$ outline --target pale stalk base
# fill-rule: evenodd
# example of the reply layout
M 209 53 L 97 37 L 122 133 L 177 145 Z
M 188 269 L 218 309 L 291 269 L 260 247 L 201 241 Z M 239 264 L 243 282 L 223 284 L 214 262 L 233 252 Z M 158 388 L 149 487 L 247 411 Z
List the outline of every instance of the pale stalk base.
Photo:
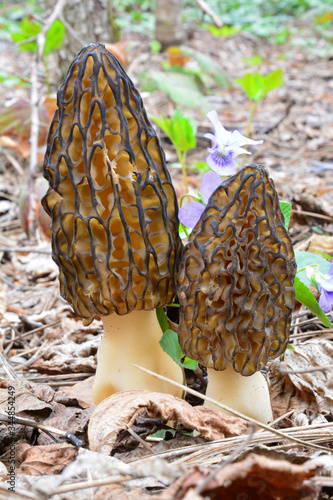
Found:
M 134 311 L 128 314 L 120 316 L 116 314 L 102 317 L 104 328 L 104 334 L 99 347 L 97 357 L 97 369 L 93 389 L 93 400 L 97 404 L 114 393 L 127 390 L 139 389 L 167 393 L 180 397 L 182 396 L 182 390 L 145 373 L 132 365 L 134 363 L 171 379 L 179 383 L 183 383 L 182 370 L 162 349 L 159 343 L 162 333 L 157 319 L 155 310 L 150 311 Z
M 225 371 L 217 371 L 213 369 L 208 369 L 208 385 L 206 395 L 229 407 L 238 411 L 263 423 L 267 423 L 273 420 L 269 393 L 267 383 L 264 377 L 260 372 L 256 372 L 254 375 L 247 377 L 241 375 L 235 371 L 230 364 Z M 208 401 L 204 405 L 213 409 L 220 409 Z

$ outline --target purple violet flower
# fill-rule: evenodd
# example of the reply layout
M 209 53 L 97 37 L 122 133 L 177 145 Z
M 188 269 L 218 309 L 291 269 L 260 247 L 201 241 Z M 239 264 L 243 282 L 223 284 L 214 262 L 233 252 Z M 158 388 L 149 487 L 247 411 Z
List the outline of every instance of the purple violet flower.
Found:
M 200 194 L 204 203 L 193 201 L 187 204 L 180 208 L 179 213 L 179 219 L 182 224 L 186 227 L 194 228 L 204 210 L 209 198 L 211 195 L 223 181 L 220 176 L 214 172 L 209 171 L 204 174 L 202 179 L 202 183 L 200 191 Z
M 329 312 L 333 304 L 333 259 L 328 273 L 329 274 L 322 275 L 321 273 L 315 274 L 315 278 L 321 294 L 319 300 L 319 304 L 324 312 Z
M 236 166 L 234 160 L 238 155 L 245 154 L 252 154 L 240 146 L 248 144 L 254 145 L 263 143 L 263 140 L 256 141 L 249 139 L 242 135 L 237 130 L 232 132 L 226 130 L 222 125 L 215 110 L 214 110 L 206 114 L 214 127 L 214 135 L 210 133 L 204 135 L 212 141 L 212 147 L 207 149 L 209 153 L 206 160 L 209 167 L 220 175 L 231 175 L 235 173 L 235 168 Z

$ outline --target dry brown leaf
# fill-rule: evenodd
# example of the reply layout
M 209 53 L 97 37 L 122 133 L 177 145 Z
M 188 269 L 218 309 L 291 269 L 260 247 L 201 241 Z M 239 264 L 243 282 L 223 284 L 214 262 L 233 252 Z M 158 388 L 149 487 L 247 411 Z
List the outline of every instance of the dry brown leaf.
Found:
M 242 420 L 202 406 L 193 407 L 183 400 L 172 395 L 138 390 L 115 393 L 97 406 L 91 418 L 88 429 L 88 436 L 91 450 L 106 454 L 110 454 L 120 432 L 129 429 L 134 423 L 137 417 L 145 413 L 148 417 L 177 421 L 187 428 L 196 430 L 207 439 L 211 440 L 240 435 L 246 431 L 248 424 Z
M 182 477 L 159 496 L 160 500 L 203 499 L 214 499 L 233 500 L 237 499 L 256 500 L 302 499 L 315 500 L 318 496 L 318 488 L 308 480 L 314 476 L 314 470 L 308 470 L 306 466 L 290 464 L 286 461 L 271 459 L 251 453 L 245 460 L 224 466 L 208 484 L 198 496 L 194 489 L 203 482 L 212 471 L 212 469 L 196 468 L 186 477 Z
M 31 414 L 35 416 L 46 417 L 52 412 L 52 406 L 48 403 L 38 398 L 31 390 L 31 385 L 22 380 L 12 380 L 0 379 L 0 411 L 6 411 L 8 406 L 8 397 L 10 396 L 8 388 L 10 386 L 14 387 L 15 407 L 15 412 L 16 416 L 26 416 L 25 413 Z
M 297 249 L 307 251 L 314 253 L 319 250 L 321 252 L 329 255 L 333 255 L 333 236 L 323 235 L 313 233 L 310 238 L 297 244 Z
M 8 480 L 8 471 L 6 465 L 2 462 L 0 460 L 0 479 L 4 481 Z
M 129 487 L 128 485 L 120 484 L 114 484 L 106 486 L 102 487 L 99 487 L 95 495 L 94 496 L 94 500 L 105 500 L 106 498 L 120 500 L 151 500 L 152 498 L 151 494 L 144 493 L 141 487 Z
M 97 364 L 96 359 L 96 354 L 99 342 L 99 338 L 95 338 L 80 344 L 70 341 L 61 345 L 51 345 L 43 354 L 43 358 L 38 359 L 31 367 L 34 368 L 43 373 L 52 374 L 58 374 L 88 372 L 95 372 Z
M 7 287 L 5 283 L 0 282 L 0 320 L 1 322 L 3 318 L 7 308 Z M 1 343 L 0 345 L 0 350 L 1 348 Z
M 58 270 L 56 265 L 52 259 L 51 255 L 45 254 L 38 254 L 30 253 L 26 255 L 16 255 L 16 258 L 13 258 L 15 264 L 15 268 L 23 273 L 29 277 L 34 279 L 45 276 L 49 276 L 50 280 L 54 279 L 58 274 Z M 47 244 L 38 246 L 41 248 L 49 249 L 49 244 Z
M 84 380 L 78 382 L 72 386 L 66 386 L 61 389 L 57 394 L 65 394 L 71 398 L 76 398 L 79 404 L 83 408 L 87 408 L 93 406 L 94 404 L 92 397 L 92 388 L 95 376 L 91 376 Z
M 121 63 L 125 68 L 128 64 L 128 55 L 130 47 L 130 42 L 125 40 L 126 41 L 122 41 L 113 43 L 105 43 L 105 46 L 107 50 L 114 54 Z
M 74 461 L 78 453 L 78 449 L 72 445 L 65 443 L 55 444 L 43 446 L 36 446 L 30 447 L 23 452 L 21 457 L 22 461 L 19 472 L 29 475 L 40 476 L 48 474 L 59 474 L 65 466 Z
M 307 373 L 297 373 L 285 374 L 281 373 L 281 364 L 279 360 L 274 360 L 270 365 L 270 370 L 271 382 L 270 393 L 274 417 L 282 415 L 291 409 L 295 410 L 294 418 L 306 409 L 314 419 L 320 413 L 327 414 L 333 411 L 333 389 L 329 387 L 328 383 L 330 375 L 329 371 L 318 371 Z M 289 349 L 285 352 L 284 366 L 289 370 L 295 371 L 318 367 L 332 366 L 333 352 L 333 343 L 328 340 L 310 340 L 294 347 L 294 351 Z
M 87 441 L 87 437 L 86 434 L 89 420 L 93 411 L 93 407 L 85 410 L 73 407 L 66 407 L 60 404 L 54 406 L 54 411 L 50 417 L 45 420 L 43 424 L 60 430 L 74 434 L 76 437 Z M 38 445 L 44 445 L 53 443 L 53 440 L 43 432 L 41 432 L 38 438 Z

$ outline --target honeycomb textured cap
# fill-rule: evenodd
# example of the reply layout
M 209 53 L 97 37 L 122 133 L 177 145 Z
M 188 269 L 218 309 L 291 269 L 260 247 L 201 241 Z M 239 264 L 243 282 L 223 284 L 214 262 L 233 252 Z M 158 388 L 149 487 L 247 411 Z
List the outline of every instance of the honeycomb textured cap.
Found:
M 283 352 L 287 347 L 291 315 L 295 302 L 293 285 L 296 268 L 292 244 L 286 229 L 274 184 L 262 166 L 251 165 L 245 168 L 222 184 L 211 196 L 203 213 L 190 236 L 190 240 L 184 249 L 178 281 L 180 309 L 179 340 L 184 353 L 207 367 L 223 371 L 230 362 L 236 371 L 247 376 L 261 369 L 269 358 L 274 358 Z
M 58 91 L 56 111 L 49 132 L 43 172 L 49 183 L 49 189 L 42 201 L 44 209 L 52 218 L 52 246 L 53 258 L 59 267 L 61 294 L 72 306 L 77 314 L 86 319 L 86 325 L 97 315 L 106 315 L 115 312 L 121 315 L 136 309 L 152 309 L 171 302 L 175 295 L 175 278 L 177 274 L 181 243 L 178 235 L 177 202 L 174 190 L 156 134 L 147 117 L 140 95 L 115 57 L 101 44 L 92 44 L 83 48 L 73 61 Z

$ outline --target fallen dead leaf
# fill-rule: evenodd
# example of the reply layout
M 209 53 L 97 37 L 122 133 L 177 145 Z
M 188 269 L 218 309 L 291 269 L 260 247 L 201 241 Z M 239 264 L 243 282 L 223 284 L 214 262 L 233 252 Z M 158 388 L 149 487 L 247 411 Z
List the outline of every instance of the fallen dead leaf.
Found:
M 76 398 L 79 404 L 83 408 L 87 408 L 93 406 L 94 404 L 92 396 L 92 388 L 95 376 L 91 376 L 84 380 L 78 382 L 72 386 L 64 387 L 56 394 L 65 394 L 71 398 Z
M 105 43 L 105 45 L 106 49 L 115 55 L 122 65 L 126 67 L 127 66 L 129 61 L 128 58 L 130 46 L 130 42 L 125 40 L 123 41 L 112 43 Z
M 42 417 L 47 417 L 52 411 L 52 406 L 48 403 L 38 398 L 31 390 L 31 385 L 23 380 L 12 380 L 0 379 L 0 411 L 5 412 L 8 406 L 8 397 L 10 396 L 8 387 L 14 387 L 13 396 L 14 397 L 15 411 L 16 416 L 25 416 L 30 415 Z
M 57 444 L 42 446 L 34 446 L 30 447 L 23 452 L 21 456 L 22 462 L 18 471 L 28 475 L 40 476 L 48 474 L 59 474 L 65 466 L 74 461 L 78 453 L 78 449 L 72 445 L 65 443 Z
M 104 500 L 107 498 L 114 498 L 118 500 L 151 500 L 152 498 L 151 494 L 144 493 L 142 487 L 129 487 L 128 485 L 120 484 L 114 484 L 102 487 L 99 487 L 94 497 L 94 500 Z
M 310 238 L 297 244 L 297 249 L 307 251 L 314 253 L 318 253 L 315 251 L 318 251 L 329 255 L 333 255 L 333 236 L 323 235 L 313 233 Z
M 52 374 L 78 373 L 82 372 L 86 373 L 95 372 L 97 364 L 96 359 L 96 354 L 99 343 L 99 338 L 94 338 L 94 339 L 78 344 L 76 342 L 70 341 L 61 345 L 54 345 L 47 348 L 43 354 L 43 358 L 38 359 L 31 367 L 43 373 Z
M 0 282 L 0 320 L 1 322 L 3 318 L 7 308 L 7 287 L 5 283 Z M 1 345 L 0 347 L 1 349 Z
M 93 408 L 89 408 L 85 410 L 73 407 L 66 407 L 60 404 L 56 404 L 52 414 L 47 419 L 43 421 L 43 425 L 49 426 L 73 434 L 78 438 L 87 441 L 87 429 L 89 420 L 93 411 Z M 41 432 L 38 438 L 38 445 L 47 445 L 53 443 L 53 441 L 48 435 L 43 432 Z
M 319 490 L 309 479 L 314 476 L 314 470 L 308 470 L 306 466 L 294 465 L 282 460 L 274 460 L 251 453 L 245 460 L 225 466 L 207 484 L 200 493 L 196 492 L 196 488 L 201 485 L 212 471 L 212 469 L 196 468 L 188 475 L 179 479 L 159 496 L 152 498 L 164 500 L 198 499 L 231 500 L 259 500 L 302 499 L 313 500 L 317 499 Z
M 4 463 L 0 461 L 0 479 L 3 479 L 1 480 L 6 481 L 8 478 L 8 471 Z
M 275 417 L 282 415 L 292 409 L 296 410 L 292 418 L 307 410 L 314 419 L 320 413 L 326 415 L 333 411 L 333 390 L 329 387 L 328 383 L 330 376 L 330 371 L 316 371 L 308 373 L 281 373 L 281 362 L 277 359 L 270 364 L 270 372 L 271 382 L 270 393 L 273 412 Z M 311 340 L 295 346 L 293 350 L 288 349 L 285 353 L 284 366 L 289 370 L 295 371 L 318 367 L 332 366 L 333 352 L 333 345 L 331 341 L 327 340 Z
M 187 428 L 196 430 L 207 439 L 211 440 L 240 435 L 246 431 L 248 424 L 242 420 L 202 406 L 193 407 L 183 400 L 172 395 L 138 390 L 115 393 L 97 406 L 91 418 L 88 429 L 88 436 L 91 450 L 109 455 L 116 442 L 119 433 L 130 428 L 134 423 L 137 417 L 145 413 L 149 417 L 177 421 Z

